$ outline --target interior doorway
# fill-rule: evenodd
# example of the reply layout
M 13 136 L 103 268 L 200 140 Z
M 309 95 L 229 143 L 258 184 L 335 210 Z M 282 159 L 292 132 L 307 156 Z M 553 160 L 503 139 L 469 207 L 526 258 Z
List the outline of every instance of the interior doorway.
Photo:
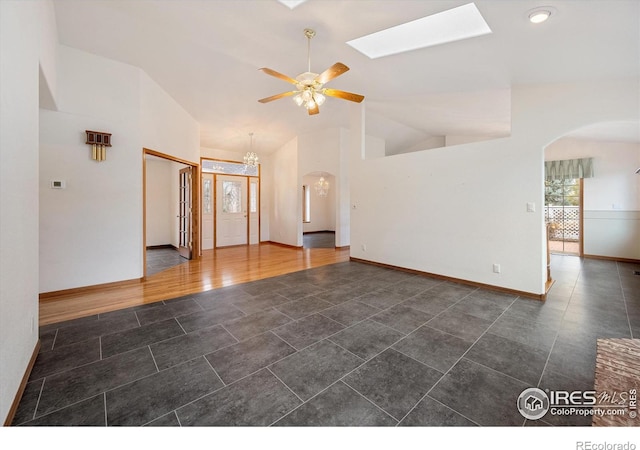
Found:
M 583 182 L 583 178 L 564 178 L 545 181 L 545 219 L 549 229 L 549 251 L 552 253 L 582 256 L 582 252 Z
M 303 176 L 302 197 L 302 229 L 303 233 L 302 240 L 304 248 L 336 248 L 336 193 L 335 176 L 325 172 L 312 172 Z
M 200 238 L 199 223 L 199 184 L 192 181 L 199 178 L 199 164 L 187 161 L 146 148 L 143 151 L 143 276 L 145 277 L 189 260 L 199 258 L 199 242 Z

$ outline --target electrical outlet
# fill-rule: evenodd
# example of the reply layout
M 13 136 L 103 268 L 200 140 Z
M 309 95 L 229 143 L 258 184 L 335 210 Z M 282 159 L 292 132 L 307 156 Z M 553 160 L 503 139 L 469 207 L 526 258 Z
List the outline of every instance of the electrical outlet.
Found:
M 500 264 L 493 264 L 493 272 L 496 273 L 501 273 L 501 269 Z

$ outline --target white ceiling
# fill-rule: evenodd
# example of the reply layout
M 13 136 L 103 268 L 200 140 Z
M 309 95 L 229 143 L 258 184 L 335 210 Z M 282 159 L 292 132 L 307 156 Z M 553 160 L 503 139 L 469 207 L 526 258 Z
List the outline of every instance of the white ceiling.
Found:
M 386 139 L 389 153 L 397 152 L 433 137 L 447 135 L 506 136 L 510 129 L 510 89 L 511 85 L 640 76 L 640 2 L 636 0 L 538 0 L 476 0 L 476 5 L 494 33 L 484 36 L 372 60 L 345 44 L 351 39 L 468 3 L 456 0 L 309 0 L 292 9 L 274 0 L 54 0 L 60 43 L 142 68 L 201 124 L 201 143 L 204 147 L 244 151 L 249 147 L 249 133 L 254 132 L 253 147 L 257 152 L 270 153 L 297 135 L 328 127 L 347 126 L 350 102 L 329 97 L 317 116 L 309 116 L 288 97 L 263 105 L 257 99 L 291 90 L 290 84 L 256 70 L 264 66 L 293 77 L 307 70 L 307 42 L 302 29 L 313 28 L 317 33 L 311 44 L 311 70 L 319 73 L 339 60 L 352 70 L 329 82 L 328 87 L 365 95 L 367 133 Z M 527 21 L 527 11 L 543 4 L 553 6 L 557 11 L 548 22 L 536 26 Z M 596 135 L 611 137 L 611 131 L 598 130 Z

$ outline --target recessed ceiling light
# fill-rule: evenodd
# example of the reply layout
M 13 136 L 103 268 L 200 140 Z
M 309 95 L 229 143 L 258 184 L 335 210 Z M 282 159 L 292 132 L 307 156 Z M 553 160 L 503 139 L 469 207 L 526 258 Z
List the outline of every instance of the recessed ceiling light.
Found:
M 276 0 L 290 9 L 293 9 L 308 0 Z
M 461 6 L 361 37 L 347 42 L 351 46 L 372 59 L 427 47 L 461 40 L 488 34 L 492 32 L 474 3 L 470 3 Z
M 539 7 L 528 11 L 528 18 L 531 23 L 538 24 L 544 22 L 549 19 L 551 15 L 555 13 L 555 8 L 548 6 Z

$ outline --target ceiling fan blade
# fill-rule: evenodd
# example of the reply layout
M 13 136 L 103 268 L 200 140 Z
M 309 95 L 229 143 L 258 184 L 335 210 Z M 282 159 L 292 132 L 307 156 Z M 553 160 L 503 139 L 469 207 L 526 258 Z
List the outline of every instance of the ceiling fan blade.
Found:
M 317 104 L 312 108 L 309 108 L 308 110 L 308 114 L 310 115 L 314 115 L 319 113 L 319 108 Z
M 290 96 L 296 93 L 298 91 L 288 91 L 290 92 L 286 92 L 278 94 L 265 98 L 258 100 L 261 103 L 266 103 L 285 97 Z
M 349 70 L 349 67 L 339 62 L 337 62 L 329 68 L 322 73 L 316 77 L 315 81 L 320 82 L 318 83 L 324 84 L 333 79 L 339 76 L 345 72 Z
M 288 76 L 271 69 L 267 68 L 261 68 L 258 70 L 260 70 L 267 74 L 275 77 L 295 85 L 295 84 L 299 83 L 296 80 Z
M 357 94 L 349 92 L 333 89 L 327 88 L 322 90 L 325 95 L 329 96 L 343 99 L 359 103 L 364 100 L 364 96 Z

